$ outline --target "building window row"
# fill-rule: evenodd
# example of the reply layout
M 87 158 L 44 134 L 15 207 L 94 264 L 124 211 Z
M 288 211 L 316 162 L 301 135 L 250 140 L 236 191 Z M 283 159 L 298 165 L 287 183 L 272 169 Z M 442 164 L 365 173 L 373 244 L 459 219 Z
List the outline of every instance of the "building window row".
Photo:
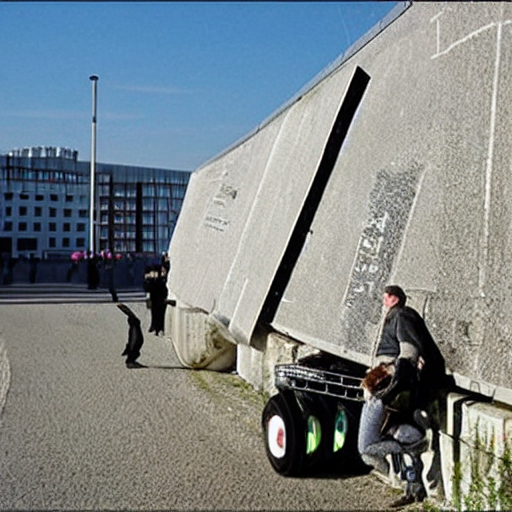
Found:
M 13 221 L 4 221 L 3 231 L 9 232 L 13 231 Z M 27 231 L 30 224 L 24 221 L 20 221 L 17 225 L 19 231 Z M 86 232 L 86 223 L 76 223 L 74 230 L 78 232 Z M 38 222 L 34 222 L 32 225 L 33 231 L 38 232 L 42 231 L 42 223 Z M 72 228 L 71 223 L 63 223 L 61 227 L 63 232 L 71 232 Z M 48 225 L 48 231 L 53 232 L 57 232 L 57 223 L 51 221 Z
M 19 216 L 25 216 L 29 215 L 29 207 L 25 206 L 19 206 L 18 211 Z M 41 217 L 43 214 L 43 207 L 39 206 L 35 206 L 33 209 L 33 215 L 36 217 Z M 57 217 L 58 213 L 58 209 L 53 207 L 48 207 L 48 213 L 49 217 Z M 62 212 L 64 218 L 69 218 L 73 217 L 73 210 L 64 208 Z M 5 206 L 5 216 L 10 218 L 13 214 L 13 206 Z M 82 218 L 88 217 L 88 211 L 84 209 L 82 210 L 78 210 L 78 216 Z
M 10 166 L 10 167 L 1 169 L 1 179 L 7 181 L 15 181 L 60 183 L 79 184 L 84 184 L 88 183 L 88 177 L 81 173 L 67 172 L 55 170 L 44 170 Z
M 56 237 L 49 237 L 48 242 L 48 246 L 53 249 L 56 248 L 68 248 L 72 247 L 71 243 L 71 239 L 68 237 L 63 237 L 60 242 L 60 246 L 58 246 Z M 84 249 L 86 245 L 85 238 L 76 238 L 75 243 L 73 247 L 80 249 Z
M 78 199 L 82 204 L 88 200 L 87 196 L 82 194 L 83 195 L 76 196 L 72 194 L 65 194 L 62 198 L 59 194 L 51 193 L 47 197 L 43 194 L 37 194 L 37 193 L 32 196 L 29 193 L 21 193 L 17 194 L 17 199 L 24 201 L 31 200 L 40 201 L 44 201 L 48 200 L 53 202 L 64 201 L 68 203 L 72 203 Z M 15 198 L 15 194 L 12 192 L 4 192 L 4 199 L 7 201 L 13 201 Z

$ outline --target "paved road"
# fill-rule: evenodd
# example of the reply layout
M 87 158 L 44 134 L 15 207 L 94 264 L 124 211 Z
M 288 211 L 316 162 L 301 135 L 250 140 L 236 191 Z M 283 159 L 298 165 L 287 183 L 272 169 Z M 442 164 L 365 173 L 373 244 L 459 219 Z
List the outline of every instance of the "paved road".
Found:
M 93 290 L 89 290 L 86 284 L 68 283 L 49 284 L 47 283 L 15 283 L 15 284 L 0 286 L 0 304 L 34 304 L 38 303 L 47 304 L 96 303 L 105 303 L 112 302 L 112 297 L 107 288 L 100 288 Z M 123 287 L 116 290 L 119 301 L 125 302 L 139 302 L 144 299 L 145 294 L 142 287 Z
M 121 355 L 127 336 L 126 317 L 112 304 L 5 304 L 0 307 L 0 380 L 0 393 L 10 383 L 5 401 L 0 398 L 0 476 L 0 510 L 77 510 L 151 510 L 384 510 L 398 495 L 372 476 L 294 479 L 281 477 L 272 470 L 265 456 L 259 423 L 263 403 L 261 397 L 242 384 L 238 376 L 181 369 L 166 338 L 147 334 L 140 361 L 148 368 L 127 370 Z M 129 304 L 148 329 L 148 313 L 141 302 Z

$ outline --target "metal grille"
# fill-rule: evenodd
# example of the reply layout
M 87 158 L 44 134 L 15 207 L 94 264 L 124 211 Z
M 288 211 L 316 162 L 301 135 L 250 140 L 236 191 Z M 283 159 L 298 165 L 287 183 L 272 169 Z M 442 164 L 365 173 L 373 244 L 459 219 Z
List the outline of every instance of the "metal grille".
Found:
M 331 372 L 297 365 L 277 365 L 275 368 L 275 382 L 277 388 L 290 388 L 296 390 L 312 392 L 335 397 L 356 401 L 363 401 L 363 390 L 361 387 L 361 378 Z

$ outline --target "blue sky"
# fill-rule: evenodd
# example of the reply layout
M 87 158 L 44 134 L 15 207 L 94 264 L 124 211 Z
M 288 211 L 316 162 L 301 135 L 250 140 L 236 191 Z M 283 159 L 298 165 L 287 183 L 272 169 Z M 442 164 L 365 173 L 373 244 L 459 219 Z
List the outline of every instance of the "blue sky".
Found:
M 193 170 L 241 138 L 274 112 L 389 12 L 397 2 L 11 2 L 0 1 L 0 152 L 31 146 L 57 146 L 79 150 L 79 160 L 90 160 L 92 96 L 91 75 L 98 74 L 97 119 L 97 162 Z

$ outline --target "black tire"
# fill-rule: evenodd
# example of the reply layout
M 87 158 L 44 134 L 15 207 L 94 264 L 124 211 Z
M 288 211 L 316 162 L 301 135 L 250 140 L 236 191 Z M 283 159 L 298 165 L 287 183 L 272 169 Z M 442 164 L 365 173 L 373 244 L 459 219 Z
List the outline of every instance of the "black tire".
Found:
M 265 406 L 262 415 L 262 423 L 266 453 L 273 468 L 276 472 L 285 476 L 298 476 L 302 474 L 305 468 L 306 452 L 305 422 L 294 393 L 290 390 L 285 390 L 271 397 Z
M 322 465 L 328 460 L 332 453 L 332 438 L 333 434 L 332 417 L 329 402 L 324 396 L 316 393 L 300 392 L 296 392 L 297 401 L 300 407 L 303 418 L 304 432 L 306 445 L 305 446 L 306 459 L 304 471 L 312 472 Z
M 358 403 L 346 401 L 338 401 L 334 405 L 332 419 L 333 434 L 332 441 L 332 466 L 346 474 L 366 472 L 367 467 L 363 462 L 358 452 L 357 446 L 360 415 L 362 406 Z

